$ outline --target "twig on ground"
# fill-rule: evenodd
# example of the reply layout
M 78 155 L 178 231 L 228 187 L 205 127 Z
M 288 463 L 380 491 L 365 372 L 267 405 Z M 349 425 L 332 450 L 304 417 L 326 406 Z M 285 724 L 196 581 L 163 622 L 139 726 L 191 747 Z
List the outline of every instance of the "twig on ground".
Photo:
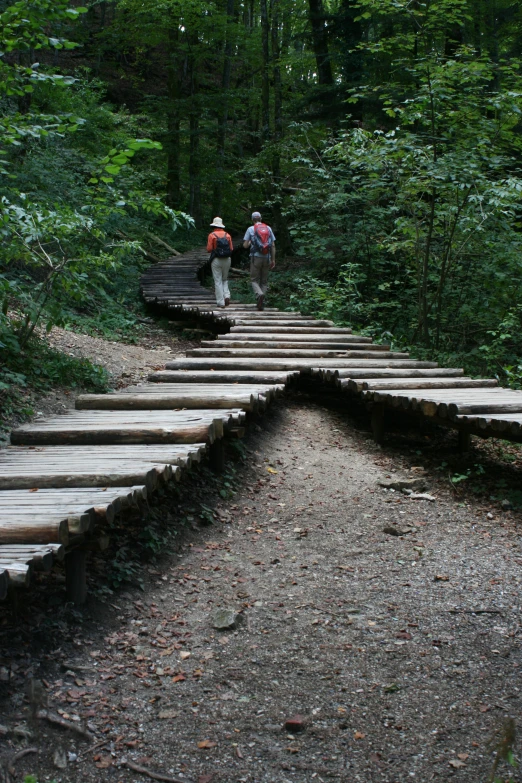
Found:
M 73 731 L 81 736 L 85 739 L 92 741 L 93 737 L 91 733 L 79 726 L 62 718 L 58 715 L 46 710 L 40 710 L 36 716 L 40 719 L 44 719 L 54 725 L 60 726 L 62 728 Z
M 140 773 L 149 777 L 155 780 L 164 781 L 167 783 L 187 783 L 187 781 L 183 781 L 178 778 L 163 774 L 154 772 L 145 767 L 138 765 L 131 761 L 127 760 L 122 763 L 130 769 L 136 772 Z
M 490 609 L 451 609 L 447 611 L 450 613 L 463 613 L 484 614 L 502 614 L 502 610 Z
M 104 739 L 85 749 L 77 755 L 79 759 L 89 753 L 94 751 L 109 744 L 112 741 L 109 739 Z
M 30 747 L 22 750 L 13 755 L 8 764 L 7 768 L 8 774 L 14 776 L 16 773 L 15 768 L 15 764 L 24 757 L 29 754 L 38 753 L 38 748 L 34 747 Z

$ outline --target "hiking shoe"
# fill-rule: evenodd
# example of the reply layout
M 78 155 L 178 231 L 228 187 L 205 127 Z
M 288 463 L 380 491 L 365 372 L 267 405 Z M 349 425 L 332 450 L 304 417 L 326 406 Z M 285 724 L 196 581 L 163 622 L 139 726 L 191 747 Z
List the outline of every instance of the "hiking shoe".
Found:
M 257 309 L 260 311 L 264 310 L 264 295 L 260 295 L 257 300 Z
M 230 304 L 230 298 L 225 298 L 225 306 L 229 306 Z

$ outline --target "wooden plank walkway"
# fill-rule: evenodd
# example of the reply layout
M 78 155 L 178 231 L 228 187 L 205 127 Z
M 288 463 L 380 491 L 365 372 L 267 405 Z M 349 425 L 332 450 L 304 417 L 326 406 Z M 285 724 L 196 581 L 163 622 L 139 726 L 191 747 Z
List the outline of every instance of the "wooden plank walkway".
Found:
M 457 429 L 462 449 L 467 447 L 471 433 L 522 441 L 522 392 L 499 388 L 496 379 L 470 379 L 461 368 L 441 368 L 434 362 L 417 360 L 327 321 L 269 308 L 260 313 L 254 305 L 237 304 L 217 309 L 212 292 L 202 286 L 199 278 L 209 256 L 201 249 L 158 263 L 143 275 L 141 283 L 144 300 L 171 319 L 198 320 L 221 333 L 149 376 L 148 382 L 104 395 L 80 395 L 73 410 L 21 426 L 11 434 L 11 446 L 0 451 L 0 600 L 6 597 L 9 587 L 27 586 L 34 572 L 49 570 L 55 560 L 65 562 L 68 599 L 81 603 L 85 597 L 85 549 L 104 545 L 107 525 L 119 514 L 139 505 L 166 481 L 179 480 L 181 473 L 207 454 L 215 470 L 223 468 L 223 437 L 241 435 L 247 416 L 261 412 L 301 375 L 307 375 L 344 393 L 360 397 L 371 411 L 373 432 L 378 441 L 384 437 L 386 415 L 398 411 Z

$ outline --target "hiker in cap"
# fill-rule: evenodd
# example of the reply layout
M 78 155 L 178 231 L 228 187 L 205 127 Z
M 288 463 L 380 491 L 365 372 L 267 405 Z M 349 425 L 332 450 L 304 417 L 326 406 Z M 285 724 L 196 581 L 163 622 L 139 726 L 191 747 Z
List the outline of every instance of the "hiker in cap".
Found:
M 256 211 L 251 214 L 253 225 L 248 228 L 244 236 L 243 245 L 246 249 L 250 249 L 250 275 L 252 288 L 257 298 L 257 310 L 264 310 L 264 301 L 268 286 L 268 271 L 275 268 L 275 237 L 271 228 L 262 222 L 261 214 Z
M 210 254 L 211 267 L 214 280 L 216 300 L 218 307 L 224 307 L 230 305 L 230 293 L 228 283 L 228 275 L 231 264 L 231 254 L 233 250 L 233 243 L 230 235 L 224 231 L 225 227 L 221 218 L 217 216 L 210 225 L 214 230 L 209 234 L 207 244 L 207 250 Z

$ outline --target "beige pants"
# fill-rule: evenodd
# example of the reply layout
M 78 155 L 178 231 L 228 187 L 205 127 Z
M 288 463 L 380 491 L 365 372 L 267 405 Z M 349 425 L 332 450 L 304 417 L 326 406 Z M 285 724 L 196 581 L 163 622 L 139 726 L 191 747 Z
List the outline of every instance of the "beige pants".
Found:
M 270 260 L 270 256 L 263 257 L 255 256 L 251 256 L 250 273 L 251 285 L 256 297 L 266 294 L 268 287 L 268 277 Z
M 228 283 L 228 275 L 231 264 L 231 258 L 217 258 L 217 257 L 212 260 L 211 266 L 215 287 L 215 292 L 217 305 L 221 307 L 225 305 L 225 299 L 230 297 L 230 293 Z

